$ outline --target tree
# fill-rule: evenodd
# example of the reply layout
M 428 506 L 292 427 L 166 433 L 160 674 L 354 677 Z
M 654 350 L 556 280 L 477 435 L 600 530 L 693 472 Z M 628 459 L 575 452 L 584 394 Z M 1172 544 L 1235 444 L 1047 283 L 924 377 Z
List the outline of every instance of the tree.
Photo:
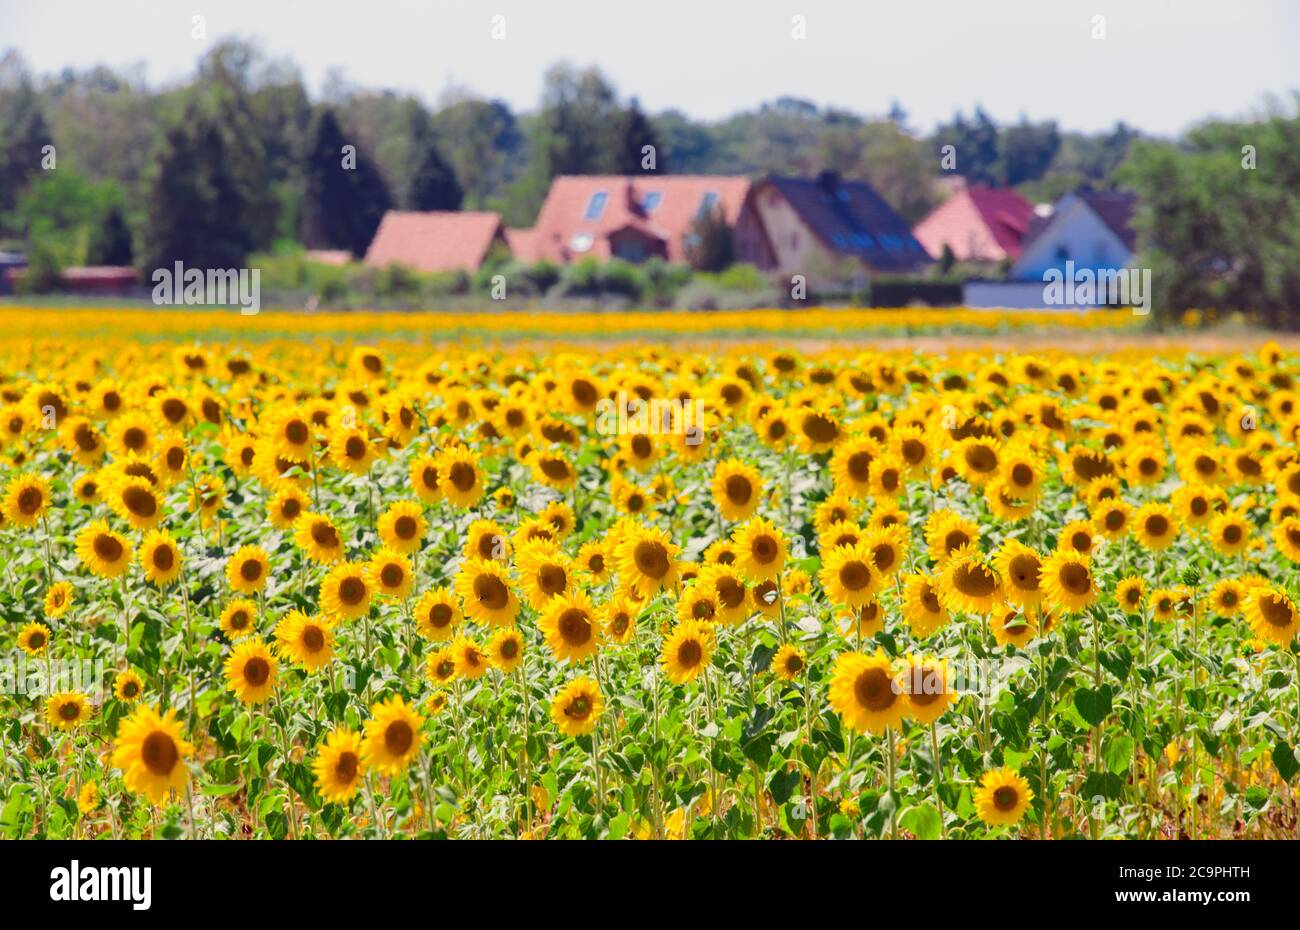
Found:
M 15 208 L 21 194 L 41 171 L 44 147 L 54 143 L 40 101 L 25 65 L 16 52 L 8 52 L 0 61 L 0 217 L 6 216 Z
M 384 179 L 367 152 L 357 143 L 346 140 L 332 109 L 325 108 L 317 118 L 310 134 L 312 140 L 304 167 L 305 185 L 302 234 L 304 243 L 311 248 L 342 248 L 360 257 L 366 251 L 384 214 L 392 205 L 392 199 Z
M 141 246 L 144 270 L 169 267 L 178 261 L 195 268 L 236 268 L 242 266 L 254 245 L 252 226 L 247 220 L 253 201 L 261 192 L 249 188 L 233 168 L 234 162 L 224 130 L 196 104 L 191 104 L 178 124 L 167 132 L 149 189 L 147 214 Z
M 425 145 L 421 159 L 412 179 L 409 203 L 412 209 L 422 211 L 445 210 L 459 210 L 463 199 L 463 192 L 452 168 L 442 156 L 434 143 L 430 141 Z
M 464 192 L 466 206 L 477 209 L 484 207 L 503 194 L 506 188 L 520 173 L 520 167 L 526 160 L 526 140 L 515 117 L 504 102 L 473 97 L 464 92 L 452 92 L 444 97 L 433 121 L 434 133 L 441 139 L 455 141 L 441 149 Z
M 938 164 L 946 145 L 954 145 L 956 157 L 956 173 L 966 177 L 972 184 L 998 184 L 999 139 L 997 126 L 981 107 L 977 107 L 972 121 L 968 121 L 961 113 L 956 114 L 952 122 L 937 129 L 933 138 L 935 163 Z
M 715 206 L 711 211 L 701 212 L 694 220 L 685 241 L 688 263 L 697 271 L 718 272 L 731 265 L 735 257 L 734 234 L 720 206 Z
M 620 114 L 608 156 L 610 160 L 610 173 L 627 175 L 641 173 L 647 169 L 643 167 L 647 149 L 654 153 L 654 171 L 667 173 L 667 166 L 654 125 L 641 109 L 638 100 L 634 97 L 627 108 Z
M 133 264 L 134 256 L 131 233 L 119 205 L 114 205 L 103 220 L 92 233 L 86 261 L 90 265 L 128 266 Z

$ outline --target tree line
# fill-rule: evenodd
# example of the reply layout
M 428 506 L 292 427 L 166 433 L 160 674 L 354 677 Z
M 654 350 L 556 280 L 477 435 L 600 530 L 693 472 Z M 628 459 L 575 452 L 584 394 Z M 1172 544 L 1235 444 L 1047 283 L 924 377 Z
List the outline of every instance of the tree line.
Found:
M 1066 131 L 1053 121 L 996 123 L 984 110 L 958 114 L 928 134 L 912 126 L 900 104 L 874 117 L 786 96 L 713 123 L 697 120 L 678 110 L 647 114 L 635 97 L 624 97 L 598 70 L 557 63 L 546 73 L 536 109 L 518 113 L 501 101 L 452 88 L 432 106 L 411 94 L 355 86 L 336 70 L 313 99 L 294 64 L 268 57 L 253 43 L 230 39 L 211 48 L 184 84 L 153 88 L 139 69 L 95 68 L 36 77 L 14 50 L 0 56 L 0 246 L 25 250 L 36 282 L 74 264 L 238 266 L 251 254 L 305 247 L 363 253 L 386 209 L 495 209 L 509 226 L 530 226 L 555 175 L 641 173 L 652 150 L 654 171 L 666 173 L 813 175 L 824 169 L 870 181 L 907 221 L 916 222 L 943 199 L 945 174 L 959 173 L 972 183 L 1014 187 L 1034 202 L 1050 201 L 1079 186 L 1125 186 L 1138 192 L 1140 247 L 1167 282 L 1165 307 L 1282 308 L 1295 285 L 1274 259 L 1295 254 L 1295 115 L 1279 109 L 1245 126 L 1257 134 L 1258 170 L 1228 179 L 1216 171 L 1239 146 L 1240 124 L 1207 124 L 1176 140 L 1149 139 L 1124 124 L 1093 135 Z M 956 165 L 945 165 L 944 152 L 955 151 Z

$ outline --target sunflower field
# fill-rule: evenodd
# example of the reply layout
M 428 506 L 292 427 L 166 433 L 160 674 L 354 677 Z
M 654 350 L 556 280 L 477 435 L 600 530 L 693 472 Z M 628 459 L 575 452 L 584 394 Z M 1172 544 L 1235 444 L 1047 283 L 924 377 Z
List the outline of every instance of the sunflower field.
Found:
M 752 343 L 640 339 L 622 328 L 609 343 L 511 342 L 505 326 L 475 342 L 437 340 L 436 318 L 370 314 L 367 332 L 350 317 L 274 315 L 210 326 L 202 314 L 4 310 L 0 360 L 0 837 L 391 838 L 1282 838 L 1300 833 L 1300 650 L 1295 568 L 1300 562 L 1300 362 L 1274 343 L 1246 353 L 874 350 L 852 330 L 814 347 L 781 336 L 779 314 L 754 318 Z

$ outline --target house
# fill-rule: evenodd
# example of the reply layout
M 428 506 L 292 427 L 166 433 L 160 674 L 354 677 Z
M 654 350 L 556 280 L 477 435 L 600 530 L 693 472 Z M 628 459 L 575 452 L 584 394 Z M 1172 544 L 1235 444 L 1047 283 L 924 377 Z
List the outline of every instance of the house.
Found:
M 685 262 L 693 225 L 698 217 L 719 208 L 727 223 L 735 226 L 750 185 L 748 178 L 732 176 L 648 175 L 557 176 L 553 181 L 532 228 L 505 230 L 505 238 L 516 258 L 529 263 L 542 259 L 566 264 L 591 255 L 602 260 L 616 257 L 637 263 L 654 255 L 672 262 Z
M 959 189 L 917 224 L 912 232 L 933 259 L 940 260 L 946 247 L 958 262 L 994 264 L 1020 258 L 1024 238 L 1034 215 L 1034 207 L 1014 190 L 975 186 Z
M 820 277 L 837 277 L 847 266 L 867 272 L 912 272 L 930 261 L 930 257 L 912 233 L 908 225 L 866 181 L 843 180 L 835 172 L 823 172 L 815 178 L 767 177 L 751 186 L 735 231 L 737 259 L 782 276 L 797 273 Z
M 507 240 L 499 217 L 496 213 L 467 211 L 457 212 L 440 211 L 416 212 L 389 210 L 383 217 L 364 258 L 365 265 L 376 268 L 399 264 L 420 272 L 476 271 L 483 263 L 493 246 L 499 244 L 505 247 Z
M 1137 197 L 1127 192 L 1106 192 L 1083 189 L 1063 196 L 1052 208 L 1031 220 L 1021 245 L 1021 251 L 1004 281 L 971 281 L 964 287 L 964 302 L 972 307 L 1040 308 L 1048 305 L 1045 283 L 1051 278 L 1070 279 L 1101 273 L 1111 274 L 1130 268 L 1136 254 L 1136 236 L 1131 224 Z M 1091 306 L 1116 302 L 1113 295 L 1102 288 L 1081 302 L 1069 302 L 1067 306 Z

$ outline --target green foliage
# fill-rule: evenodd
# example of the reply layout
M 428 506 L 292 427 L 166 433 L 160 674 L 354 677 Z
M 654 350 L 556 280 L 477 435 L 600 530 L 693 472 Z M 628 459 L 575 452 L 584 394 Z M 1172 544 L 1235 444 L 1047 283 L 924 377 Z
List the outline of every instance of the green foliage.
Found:
M 302 235 L 304 243 L 311 248 L 347 249 L 357 256 L 365 253 L 384 214 L 393 204 L 386 182 L 366 149 L 344 135 L 333 110 L 325 108 L 316 119 L 311 132 L 311 142 L 305 164 L 305 188 Z

